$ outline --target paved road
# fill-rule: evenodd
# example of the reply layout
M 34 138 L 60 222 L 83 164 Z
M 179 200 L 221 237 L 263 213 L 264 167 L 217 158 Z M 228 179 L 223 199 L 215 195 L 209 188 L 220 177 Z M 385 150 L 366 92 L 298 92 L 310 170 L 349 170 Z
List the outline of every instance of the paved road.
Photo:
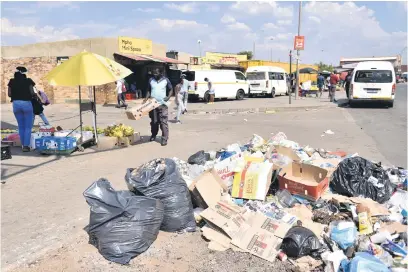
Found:
M 378 104 L 362 105 L 357 108 L 348 108 L 349 112 L 356 122 L 369 136 L 373 138 L 376 143 L 379 150 L 387 159 L 389 161 L 395 165 L 407 168 L 407 84 L 397 84 L 396 96 L 393 108 L 387 108 Z

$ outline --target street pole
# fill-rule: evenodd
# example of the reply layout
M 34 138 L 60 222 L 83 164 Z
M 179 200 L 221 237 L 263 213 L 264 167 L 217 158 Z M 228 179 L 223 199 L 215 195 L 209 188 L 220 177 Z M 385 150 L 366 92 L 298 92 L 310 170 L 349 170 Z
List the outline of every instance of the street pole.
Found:
M 292 73 L 292 50 L 290 50 L 289 57 L 290 58 L 289 61 L 290 66 L 289 69 L 289 76 L 290 78 Z M 292 89 L 291 78 L 290 79 L 289 82 L 289 88 L 288 92 L 289 96 L 289 104 L 291 104 L 291 95 Z
M 301 51 L 297 50 L 297 54 L 296 67 L 296 84 L 295 95 L 295 99 L 299 98 L 298 97 L 299 85 L 299 64 L 300 52 Z M 301 13 L 302 3 L 303 2 L 299 1 L 299 6 L 298 23 L 298 36 L 300 36 L 301 24 Z

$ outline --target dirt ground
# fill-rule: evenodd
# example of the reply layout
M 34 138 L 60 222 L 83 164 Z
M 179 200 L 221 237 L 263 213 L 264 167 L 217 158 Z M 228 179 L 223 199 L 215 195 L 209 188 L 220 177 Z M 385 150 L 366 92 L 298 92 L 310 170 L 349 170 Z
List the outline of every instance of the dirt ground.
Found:
M 128 266 L 120 265 L 109 261 L 103 258 L 98 252 L 96 248 L 87 243 L 87 234 L 84 232 L 77 237 L 74 242 L 53 251 L 47 253 L 45 258 L 42 258 L 26 266 L 17 268 L 10 271 L 17 272 L 41 272 L 62 271 L 67 272 L 76 271 L 91 272 L 104 271 L 129 271 L 152 272 L 169 272 L 200 271 L 204 272 L 217 271 L 221 272 L 246 271 L 254 272 L 269 271 L 284 272 L 297 271 L 288 261 L 284 263 L 277 259 L 272 263 L 247 253 L 237 252 L 230 250 L 224 252 L 212 251 L 207 248 L 207 243 L 201 235 L 201 230 L 194 233 L 186 233 L 180 234 L 160 232 L 158 238 L 146 252 L 133 259 Z

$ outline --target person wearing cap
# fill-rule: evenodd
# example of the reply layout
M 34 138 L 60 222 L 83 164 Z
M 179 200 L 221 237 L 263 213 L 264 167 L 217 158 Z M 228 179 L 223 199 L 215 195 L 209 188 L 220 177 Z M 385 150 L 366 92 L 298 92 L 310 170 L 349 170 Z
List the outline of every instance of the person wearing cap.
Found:
M 173 94 L 173 89 L 169 79 L 163 76 L 161 69 L 157 68 L 153 70 L 153 77 L 149 81 L 146 97 L 144 101 L 145 103 L 149 97 L 154 98 L 161 105 L 148 113 L 151 120 L 151 134 L 150 141 L 155 141 L 160 127 L 162 132 L 161 145 L 166 147 L 168 140 L 169 135 L 168 118 L 168 108 L 167 103 Z M 167 91 L 169 92 L 167 96 Z
M 10 97 L 13 104 L 13 112 L 17 121 L 18 125 L 18 130 L 22 147 L 23 152 L 29 152 L 30 150 L 31 133 L 32 133 L 34 115 L 33 110 L 32 100 L 36 95 L 34 88 L 35 84 L 34 81 L 26 76 L 27 70 L 26 68 L 21 66 L 16 68 L 17 70 L 14 74 L 14 78 L 10 79 L 8 86 L 8 96 Z

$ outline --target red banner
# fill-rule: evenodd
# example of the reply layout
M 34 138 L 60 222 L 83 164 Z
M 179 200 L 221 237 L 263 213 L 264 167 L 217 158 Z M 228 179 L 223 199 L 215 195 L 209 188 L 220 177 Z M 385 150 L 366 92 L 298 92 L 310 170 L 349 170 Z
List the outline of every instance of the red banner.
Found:
M 304 50 L 304 36 L 295 36 L 294 45 L 294 50 Z

